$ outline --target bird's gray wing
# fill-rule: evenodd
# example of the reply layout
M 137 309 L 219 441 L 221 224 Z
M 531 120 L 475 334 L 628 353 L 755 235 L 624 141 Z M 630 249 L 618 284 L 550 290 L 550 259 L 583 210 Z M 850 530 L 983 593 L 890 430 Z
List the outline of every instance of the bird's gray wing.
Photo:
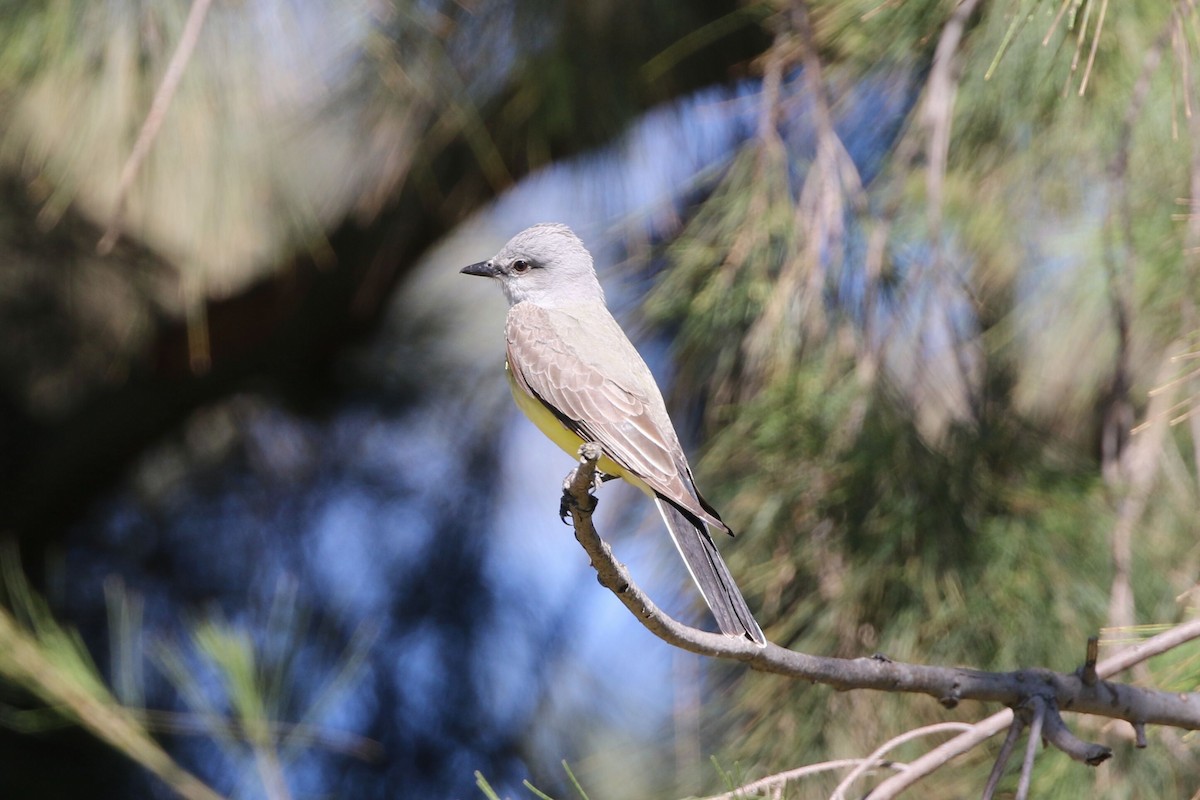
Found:
M 691 518 L 728 530 L 714 510 L 699 498 L 686 461 L 649 370 L 603 306 L 574 315 L 521 302 L 510 310 L 506 326 L 508 365 L 519 388 L 546 405 L 565 426 L 586 441 L 598 442 L 611 460 L 646 483 L 657 494 Z

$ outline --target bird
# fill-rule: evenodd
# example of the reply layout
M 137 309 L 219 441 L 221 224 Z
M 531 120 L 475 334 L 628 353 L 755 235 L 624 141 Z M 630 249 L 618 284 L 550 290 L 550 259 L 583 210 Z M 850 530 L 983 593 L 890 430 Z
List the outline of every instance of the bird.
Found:
M 507 379 L 517 406 L 554 443 L 573 456 L 584 443 L 595 442 L 603 451 L 596 468 L 605 476 L 620 477 L 652 498 L 690 574 L 723 633 L 765 647 L 766 639 L 718 551 L 709 528 L 733 535 L 731 529 L 700 493 L 661 392 L 648 366 L 608 309 L 590 252 L 569 226 L 543 222 L 519 232 L 490 259 L 463 267 L 461 273 L 497 280 L 509 304 L 505 325 Z

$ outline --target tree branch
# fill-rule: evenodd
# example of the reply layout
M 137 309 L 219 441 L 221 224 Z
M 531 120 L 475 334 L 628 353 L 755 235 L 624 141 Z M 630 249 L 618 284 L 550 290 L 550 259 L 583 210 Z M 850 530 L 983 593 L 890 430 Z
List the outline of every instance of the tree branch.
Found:
M 190 9 L 179 41 L 153 99 L 149 110 L 133 147 L 120 175 L 112 216 L 104 233 L 97 246 L 97 251 L 103 255 L 111 252 L 119 236 L 125 202 L 134 180 L 157 135 L 200 34 L 211 0 L 194 0 Z
M 580 447 L 580 463 L 564 483 L 563 510 L 570 513 L 576 537 L 590 557 L 599 582 L 614 593 L 647 629 L 669 644 L 699 655 L 743 661 L 752 669 L 825 684 L 840 691 L 860 689 L 927 694 L 950 709 L 963 700 L 1003 703 L 1011 708 L 1043 709 L 1028 721 L 1044 728 L 1048 742 L 1072 756 L 1094 764 L 1108 756 L 1108 748 L 1084 743 L 1068 733 L 1058 714 L 1059 709 L 1126 721 L 1138 729 L 1149 723 L 1194 730 L 1200 729 L 1200 693 L 1173 693 L 1112 682 L 1102 679 L 1147 657 L 1162 646 L 1153 639 L 1140 645 L 1141 658 L 1119 655 L 1098 665 L 1095 677 L 1089 668 L 1068 675 L 1037 667 L 1004 673 L 897 662 L 880 655 L 851 659 L 815 656 L 786 649 L 769 642 L 762 649 L 749 642 L 693 628 L 667 615 L 639 588 L 596 531 L 591 518 L 597 502 L 591 494 L 601 449 L 591 442 Z M 966 747 L 946 755 L 941 763 L 1010 725 L 1012 712 L 992 716 L 978 727 L 979 733 L 962 735 L 941 747 L 949 747 L 969 736 L 976 737 Z M 1200 637 L 1200 620 L 1191 621 L 1163 634 L 1173 646 Z M 891 780 L 911 777 L 908 772 Z
M 972 730 L 948 741 L 909 763 L 906 772 L 886 779 L 871 791 L 871 800 L 890 800 L 919 780 L 954 758 L 962 754 L 1011 725 L 1015 716 L 1010 708 L 996 713 L 975 725 Z M 1175 627 L 1151 638 L 1122 650 L 1095 666 L 1091 681 L 1119 673 L 1157 655 L 1200 637 L 1200 619 Z M 1088 683 L 1090 672 L 1086 663 L 1081 671 L 1083 682 Z M 1144 737 L 1144 726 L 1134 724 L 1135 733 L 1140 729 Z M 1093 659 L 1089 638 L 1088 660 Z

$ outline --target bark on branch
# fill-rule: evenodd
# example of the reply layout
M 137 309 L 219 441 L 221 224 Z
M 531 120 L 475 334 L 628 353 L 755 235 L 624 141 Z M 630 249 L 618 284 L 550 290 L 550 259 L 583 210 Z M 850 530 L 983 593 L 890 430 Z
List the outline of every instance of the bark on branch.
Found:
M 1003 672 L 903 663 L 880 655 L 851 659 L 816 656 L 786 649 L 770 642 L 765 647 L 687 626 L 666 614 L 639 588 L 596 531 L 591 518 L 597 502 L 592 495 L 600 449 L 591 442 L 579 448 L 580 464 L 565 480 L 562 510 L 570 514 L 576 537 L 590 557 L 600 583 L 613 592 L 647 629 L 669 644 L 699 655 L 742 661 L 753 669 L 824 684 L 840 691 L 860 689 L 927 694 L 950 709 L 963 700 L 1000 703 L 1012 708 L 1041 708 L 1039 731 L 1051 745 L 1094 766 L 1109 756 L 1108 748 L 1080 741 L 1067 730 L 1058 712 L 1068 711 L 1127 721 L 1140 733 L 1148 723 L 1193 730 L 1200 729 L 1200 693 L 1173 693 L 1104 680 L 1140 659 L 1122 654 L 1097 666 L 1093 662 L 1070 674 L 1035 668 Z M 1200 620 L 1190 621 L 1164 634 L 1174 645 L 1200 637 Z M 1154 648 L 1148 641 L 1135 648 L 1143 653 Z

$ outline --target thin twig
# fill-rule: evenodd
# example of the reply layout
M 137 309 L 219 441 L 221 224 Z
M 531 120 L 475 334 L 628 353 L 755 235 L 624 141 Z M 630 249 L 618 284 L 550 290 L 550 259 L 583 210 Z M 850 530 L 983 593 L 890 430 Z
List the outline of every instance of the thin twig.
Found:
M 972 726 L 966 723 L 954 722 L 946 722 L 926 726 L 908 731 L 887 741 L 862 760 L 861 764 L 852 771 L 840 782 L 831 795 L 830 800 L 844 800 L 846 791 L 875 763 L 881 759 L 883 755 L 902 744 L 917 738 L 949 731 L 961 731 L 969 730 Z
M 1092 0 L 1085 0 L 1083 17 L 1077 33 L 1075 50 L 1072 59 L 1067 77 L 1062 90 L 1062 97 L 1065 98 L 1077 68 L 1081 54 L 1086 31 L 1091 12 L 1092 4 Z
M 920 780 L 958 756 L 969 751 L 1006 728 L 1010 728 L 1014 720 L 1012 708 L 1007 708 L 976 724 L 972 730 L 950 740 L 909 763 L 908 768 L 903 774 L 890 777 L 873 788 L 869 796 L 871 800 L 891 800 Z
M 1018 716 L 1014 715 L 1012 723 L 1009 727 L 1008 733 L 995 761 L 982 795 L 982 800 L 992 800 L 1000 779 L 1024 728 L 1024 721 Z
M 1042 41 L 1042 46 L 1048 45 L 1050 39 L 1057 27 L 1072 0 L 1062 0 L 1061 6 L 1050 27 L 1047 31 Z
M 1102 0 L 1101 6 L 1088 59 L 1078 92 L 1078 95 L 1082 97 L 1084 95 L 1091 73 L 1098 47 L 1108 4 L 1108 0 Z
M 109 254 L 117 241 L 126 198 L 141 165 L 149 151 L 160 128 L 183 73 L 191 57 L 212 0 L 193 0 L 178 43 L 160 83 L 131 152 L 123 167 L 119 180 L 112 218 L 97 246 L 98 253 Z
M 782 772 L 742 785 L 731 791 L 705 798 L 705 800 L 741 800 L 766 790 L 779 791 L 792 781 L 813 775 L 865 764 L 868 768 L 889 769 L 902 772 L 906 767 L 903 763 L 887 760 L 875 760 L 855 758 L 849 758 L 822 762 Z
M 1016 800 L 1027 800 L 1031 781 L 1034 762 L 1041 737 L 1046 710 L 1046 703 L 1041 697 L 1035 696 L 1030 699 L 1027 712 L 1031 718 L 1029 724 L 1029 733 L 1016 795 Z
M 930 217 L 930 237 L 937 250 L 942 218 L 942 192 L 947 164 L 953 108 L 957 89 L 956 56 L 968 21 L 978 5 L 979 0 L 962 0 L 943 28 L 934 54 L 921 116 L 923 125 L 929 130 L 927 181 L 928 204 Z

